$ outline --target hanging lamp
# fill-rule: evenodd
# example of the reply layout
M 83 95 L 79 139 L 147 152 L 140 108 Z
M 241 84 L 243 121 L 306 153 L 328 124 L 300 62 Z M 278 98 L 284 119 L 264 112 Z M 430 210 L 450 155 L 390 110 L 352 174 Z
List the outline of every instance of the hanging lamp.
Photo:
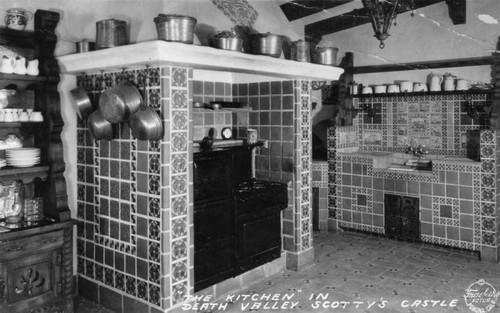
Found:
M 395 27 L 397 14 L 414 9 L 414 0 L 362 0 L 362 4 L 366 10 L 375 33 L 375 37 L 381 42 L 379 46 L 382 50 L 385 46 L 384 40 L 390 36 L 389 31 L 393 23 Z M 413 10 L 411 16 L 414 16 Z

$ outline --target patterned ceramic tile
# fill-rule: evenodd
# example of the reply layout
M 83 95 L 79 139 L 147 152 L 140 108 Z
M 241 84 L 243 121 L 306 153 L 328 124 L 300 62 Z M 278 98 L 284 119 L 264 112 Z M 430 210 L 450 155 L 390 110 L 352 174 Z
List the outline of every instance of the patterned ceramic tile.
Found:
M 149 301 L 154 304 L 158 306 L 160 305 L 160 287 L 153 285 L 150 284 L 149 287 L 149 297 L 150 297 Z
M 137 291 L 136 290 L 136 279 L 133 277 L 127 276 L 126 279 L 126 291 L 127 293 L 135 296 Z
M 172 216 L 175 217 L 182 216 L 187 214 L 187 208 L 188 204 L 187 203 L 187 198 L 184 196 L 180 196 L 182 197 L 177 197 L 173 198 L 172 209 Z
M 186 235 L 187 233 L 187 227 L 186 222 L 185 220 L 181 218 L 182 219 L 175 219 L 172 223 L 172 234 L 173 238 L 178 238 Z
M 137 280 L 137 296 L 141 299 L 148 300 L 148 286 L 147 282 L 141 280 Z
M 188 182 L 187 181 L 187 177 L 184 175 L 179 175 L 177 176 L 173 176 L 172 179 L 172 194 L 175 195 L 179 194 L 183 194 L 187 192 L 187 186 Z
M 172 145 L 173 152 L 180 151 L 186 151 L 187 149 L 187 142 L 188 142 L 186 133 L 176 133 L 172 135 L 172 139 L 173 147 Z
M 185 297 L 187 294 L 187 285 L 185 282 L 181 282 L 181 283 L 173 285 L 172 287 L 172 291 L 173 303 L 174 305 L 181 302 L 185 299 Z
M 187 69 L 185 68 L 172 68 L 171 75 L 171 81 L 172 87 L 187 87 L 187 79 L 188 81 L 187 73 Z
M 174 90 L 172 93 L 172 97 L 173 101 L 172 104 L 172 108 L 177 109 L 183 108 L 187 108 L 187 100 L 188 98 L 187 91 L 183 90 Z
M 149 200 L 149 215 L 153 217 L 159 218 L 160 216 L 160 201 L 158 198 L 150 197 Z
M 187 127 L 188 120 L 187 115 L 187 111 L 183 111 L 175 110 L 177 111 L 172 111 L 173 117 L 172 122 L 173 120 L 173 130 L 179 130 L 186 129 Z
M 173 264 L 172 269 L 172 275 L 173 281 L 174 283 L 187 279 L 187 274 L 188 276 L 187 270 L 188 272 L 187 267 L 185 261 L 181 261 Z
M 177 240 L 172 243 L 172 258 L 174 261 L 179 259 L 187 257 L 187 244 L 185 239 L 179 239 L 181 240 Z

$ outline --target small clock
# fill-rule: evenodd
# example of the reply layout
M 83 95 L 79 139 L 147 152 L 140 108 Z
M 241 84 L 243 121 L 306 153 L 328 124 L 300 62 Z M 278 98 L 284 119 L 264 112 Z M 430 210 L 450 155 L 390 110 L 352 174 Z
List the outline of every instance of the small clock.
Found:
M 227 140 L 227 139 L 231 139 L 232 137 L 232 132 L 231 128 L 227 127 L 224 127 L 221 131 L 221 133 L 222 139 Z

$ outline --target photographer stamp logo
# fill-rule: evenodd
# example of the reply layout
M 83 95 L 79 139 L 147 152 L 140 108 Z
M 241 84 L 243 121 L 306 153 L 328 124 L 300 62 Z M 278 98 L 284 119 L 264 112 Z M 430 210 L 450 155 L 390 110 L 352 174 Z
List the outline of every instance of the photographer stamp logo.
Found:
M 495 288 L 491 284 L 487 283 L 484 279 L 481 279 L 476 282 L 470 285 L 465 291 L 464 298 L 466 303 L 470 310 L 476 313 L 485 313 L 490 311 L 494 307 L 500 292 L 497 292 Z

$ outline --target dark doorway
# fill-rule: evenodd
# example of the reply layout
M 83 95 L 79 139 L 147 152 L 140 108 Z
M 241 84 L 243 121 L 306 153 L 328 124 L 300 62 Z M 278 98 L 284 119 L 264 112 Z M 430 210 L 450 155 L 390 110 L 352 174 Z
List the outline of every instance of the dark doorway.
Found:
M 416 242 L 416 241 L 420 241 L 420 231 L 419 208 L 419 198 L 396 195 L 385 194 L 385 229 L 386 235 L 390 238 L 394 238 L 400 240 Z

